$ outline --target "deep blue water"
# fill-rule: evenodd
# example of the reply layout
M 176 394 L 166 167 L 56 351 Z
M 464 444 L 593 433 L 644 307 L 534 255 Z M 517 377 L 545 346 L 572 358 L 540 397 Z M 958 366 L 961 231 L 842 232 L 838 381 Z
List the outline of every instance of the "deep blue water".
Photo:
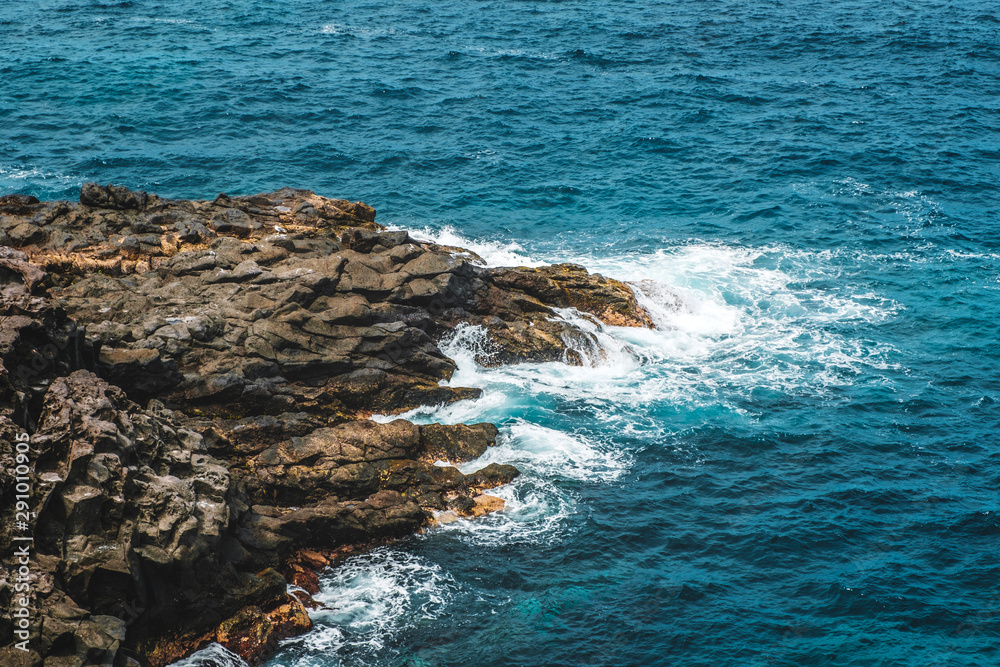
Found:
M 0 7 L 0 191 L 73 198 L 84 181 L 116 182 L 170 196 L 207 198 L 297 186 L 373 204 L 381 222 L 473 247 L 494 263 L 570 260 L 635 283 L 661 331 L 606 330 L 588 368 L 550 364 L 483 370 L 469 360 L 478 332 L 466 331 L 447 348 L 462 364 L 455 382 L 487 390 L 479 402 L 409 415 L 416 420 L 497 421 L 505 435 L 486 459 L 515 462 L 526 474 L 503 490 L 509 509 L 476 523 L 460 522 L 356 558 L 326 576 L 323 597 L 335 610 L 316 615 L 317 631 L 287 645 L 270 666 L 397 665 L 870 665 L 928 667 L 1000 665 L 1000 346 L 1000 10 L 992 2 L 755 2 L 731 0 L 672 2 L 336 2 L 8 0 Z

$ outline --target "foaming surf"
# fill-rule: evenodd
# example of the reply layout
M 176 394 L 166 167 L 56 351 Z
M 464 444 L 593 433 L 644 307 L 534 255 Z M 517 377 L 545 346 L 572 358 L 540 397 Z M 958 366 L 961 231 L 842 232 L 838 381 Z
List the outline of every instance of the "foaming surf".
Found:
M 435 539 L 439 536 L 453 537 L 466 544 L 490 548 L 521 544 L 526 545 L 552 544 L 564 538 L 568 533 L 566 519 L 578 512 L 578 502 L 572 493 L 560 488 L 553 482 L 528 473 L 505 486 L 489 490 L 489 494 L 502 498 L 506 504 L 504 510 L 474 519 L 460 519 L 433 527 L 422 534 L 421 539 Z
M 760 390 L 819 396 L 834 387 L 849 385 L 861 371 L 870 374 L 898 367 L 898 351 L 871 338 L 870 330 L 892 320 L 902 306 L 868 288 L 845 287 L 834 279 L 843 271 L 836 256 L 781 247 L 750 248 L 723 244 L 689 243 L 648 253 L 605 257 L 530 258 L 518 244 L 472 243 L 450 230 L 427 240 L 473 249 L 488 264 L 536 265 L 562 259 L 628 282 L 658 328 L 654 330 L 608 326 L 574 309 L 557 309 L 554 314 L 577 328 L 565 341 L 583 365 L 555 362 L 486 367 L 476 361 L 489 357 L 489 336 L 482 327 L 463 325 L 439 345 L 458 367 L 447 384 L 482 388 L 481 398 L 447 405 L 421 407 L 402 415 L 375 417 L 384 421 L 401 417 L 421 423 L 495 422 L 501 427 L 499 441 L 478 459 L 457 465 L 466 474 L 495 462 L 515 465 L 523 474 L 511 483 L 488 492 L 506 500 L 505 509 L 488 516 L 436 525 L 417 538 L 422 541 L 457 540 L 469 548 L 539 547 L 570 539 L 586 511 L 586 488 L 618 484 L 632 470 L 643 447 L 684 447 L 683 428 L 725 411 L 731 424 L 754 422 L 753 394 Z M 386 640 L 402 632 L 401 610 L 427 605 L 431 619 L 448 605 L 449 576 L 420 561 L 405 561 L 400 553 L 388 549 L 328 576 L 324 594 L 339 612 L 321 614 L 321 628 L 300 641 L 304 654 L 377 655 Z M 704 465 L 705 456 L 695 448 L 681 456 L 696 467 Z
M 501 266 L 521 266 L 536 267 L 549 263 L 542 259 L 530 257 L 525 249 L 520 243 L 512 241 L 500 241 L 478 240 L 464 237 L 451 226 L 445 226 L 439 229 L 428 227 L 419 229 L 405 228 L 413 239 L 424 242 L 467 249 L 473 252 L 484 260 L 486 266 L 496 267 Z M 390 225 L 389 229 L 405 229 Z
M 522 255 L 520 245 L 489 242 L 474 248 L 490 266 L 517 264 L 532 266 L 566 260 L 629 283 L 656 325 L 657 331 L 603 326 L 584 315 L 563 309 L 559 314 L 590 335 L 567 343 L 582 354 L 587 369 L 576 373 L 551 366 L 529 364 L 505 369 L 483 370 L 457 359 L 479 344 L 471 327 L 447 343 L 445 351 L 461 362 L 454 382 L 466 384 L 505 378 L 509 383 L 525 387 L 524 374 L 531 375 L 531 391 L 546 392 L 559 385 L 558 376 L 573 375 L 573 383 L 609 379 L 600 372 L 602 366 L 614 368 L 621 382 L 609 390 L 618 398 L 626 398 L 636 385 L 661 377 L 685 387 L 688 398 L 701 392 L 691 382 L 701 383 L 713 402 L 721 387 L 745 392 L 761 386 L 790 390 L 807 386 L 819 392 L 851 380 L 859 371 L 900 370 L 899 351 L 870 332 L 900 315 L 904 306 L 868 287 L 841 280 L 852 259 L 827 251 L 810 251 L 777 245 L 758 248 L 718 243 L 691 242 L 644 253 L 630 253 L 599 257 L 574 255 L 538 258 Z M 458 246 L 474 245 L 451 230 L 445 230 L 432 240 Z M 699 363 L 699 378 L 691 378 L 684 369 Z M 671 400 L 684 398 L 673 392 Z
M 459 588 L 454 579 L 438 565 L 417 556 L 392 547 L 384 547 L 346 559 L 344 563 L 323 573 L 321 577 L 321 592 L 312 597 L 323 606 L 311 614 L 315 627 L 310 633 L 288 640 L 271 665 L 303 667 L 325 664 L 331 659 L 337 659 L 340 664 L 364 665 L 376 664 L 396 637 L 416 627 L 441 618 Z
M 249 667 L 249 664 L 240 657 L 217 643 L 213 643 L 205 648 L 180 661 L 173 663 L 171 667 Z
M 4 192 L 11 191 L 16 191 L 26 186 L 41 182 L 53 184 L 57 187 L 63 187 L 78 186 L 82 184 L 80 177 L 68 175 L 60 172 L 48 172 L 35 167 L 0 164 L 0 187 Z
M 629 465 L 629 455 L 580 434 L 574 434 L 519 419 L 504 426 L 503 436 L 497 444 L 476 460 L 460 465 L 459 469 L 465 473 L 470 473 L 492 463 L 511 463 L 525 473 L 543 479 L 611 482 L 619 478 Z

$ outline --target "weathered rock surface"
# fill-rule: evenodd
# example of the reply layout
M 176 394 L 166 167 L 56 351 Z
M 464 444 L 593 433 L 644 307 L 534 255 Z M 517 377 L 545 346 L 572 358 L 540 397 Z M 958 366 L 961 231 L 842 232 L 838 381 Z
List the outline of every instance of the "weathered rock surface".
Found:
M 326 553 L 414 532 L 440 517 L 475 516 L 502 508 L 503 500 L 482 493 L 515 478 L 517 469 L 495 463 L 467 476 L 448 464 L 476 459 L 497 441 L 493 424 L 418 426 L 404 420 L 377 423 L 368 416 L 477 397 L 480 390 L 449 385 L 456 364 L 437 347 L 442 339 L 480 326 L 478 358 L 482 364 L 559 360 L 580 363 L 572 343 L 591 336 L 554 310 L 571 307 L 613 326 L 652 326 L 628 286 L 574 266 L 486 269 L 471 252 L 416 241 L 403 231 L 383 231 L 370 207 L 290 188 L 251 197 L 220 196 L 209 202 L 171 200 L 113 185 L 86 184 L 78 202 L 41 202 L 27 195 L 0 196 L 0 496 L 0 548 L 12 553 L 19 465 L 30 465 L 31 487 L 22 509 L 32 514 L 31 653 L 0 647 L 0 663 L 15 665 L 164 665 L 214 641 L 258 663 L 269 655 L 281 638 L 308 630 L 308 595 L 288 596 L 287 581 L 314 591 Z M 28 463 L 18 460 L 17 437 L 31 437 Z M 12 615 L 0 615 L 0 637 L 14 637 Z M 0 577 L 8 585 L 18 575 L 11 563 L 2 563 Z M 10 585 L 2 586 L 0 607 L 15 609 Z

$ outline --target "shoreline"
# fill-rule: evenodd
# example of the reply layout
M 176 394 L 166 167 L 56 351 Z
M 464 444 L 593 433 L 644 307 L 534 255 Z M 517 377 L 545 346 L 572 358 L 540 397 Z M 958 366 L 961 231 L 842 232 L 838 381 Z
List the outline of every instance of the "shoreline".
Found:
M 215 641 L 256 665 L 270 657 L 279 639 L 309 630 L 308 597 L 288 594 L 288 583 L 315 585 L 315 574 L 339 548 L 409 535 L 442 517 L 476 516 L 503 508 L 503 501 L 484 492 L 517 477 L 515 467 L 496 463 L 467 475 L 452 466 L 476 459 L 497 441 L 493 424 L 420 425 L 403 420 L 373 422 L 367 417 L 475 398 L 481 390 L 443 385 L 457 368 L 438 345 L 461 326 L 481 326 L 488 341 L 475 360 L 485 367 L 536 360 L 584 364 L 574 345 L 594 337 L 556 312 L 569 307 L 612 326 L 653 327 L 629 286 L 570 264 L 531 268 L 485 268 L 470 251 L 413 240 L 405 230 L 384 231 L 370 206 L 287 188 L 266 194 L 201 201 L 163 199 L 152 194 L 90 183 L 83 186 L 79 204 L 15 195 L 0 197 L 0 274 L 5 318 L 0 322 L 3 392 L 0 432 L 29 433 L 36 483 L 30 496 L 36 554 L 29 605 L 33 612 L 26 654 L 11 646 L 0 649 L 9 664 L 40 664 L 47 655 L 80 666 L 94 660 L 111 664 L 167 665 Z M 13 515 L 3 515 L 2 547 L 10 553 Z M 5 476 L 0 482 L 5 497 L 17 481 Z M 11 437 L 0 456 L 15 456 Z

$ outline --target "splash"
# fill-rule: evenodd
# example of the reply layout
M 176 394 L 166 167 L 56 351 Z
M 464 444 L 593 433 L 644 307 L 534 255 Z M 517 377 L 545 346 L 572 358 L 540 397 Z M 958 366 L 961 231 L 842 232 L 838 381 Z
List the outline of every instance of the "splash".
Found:
M 440 229 L 435 229 L 428 227 L 417 230 L 406 228 L 412 238 L 419 241 L 468 249 L 483 259 L 486 266 L 494 267 L 507 266 L 519 266 L 536 267 L 550 263 L 543 259 L 533 258 L 529 256 L 521 244 L 513 241 L 489 241 L 469 239 L 463 236 L 450 226 L 446 226 Z M 399 227 L 390 226 L 389 229 L 404 229 Z
M 393 638 L 415 626 L 440 618 L 458 589 L 454 579 L 439 566 L 414 555 L 385 547 L 351 558 L 324 574 L 321 580 L 322 591 L 313 597 L 324 608 L 311 614 L 315 624 L 312 632 L 290 640 L 274 664 L 304 666 L 313 664 L 311 656 L 337 656 L 341 661 L 351 664 L 372 664 Z
M 439 535 L 447 535 L 469 545 L 493 548 L 518 544 L 537 545 L 557 543 L 567 535 L 566 519 L 579 511 L 576 498 L 550 481 L 533 475 L 524 475 L 508 485 L 487 492 L 504 499 L 506 505 L 503 511 L 470 520 L 462 519 L 435 527 L 424 534 L 423 539 L 434 539 Z
M 240 657 L 217 643 L 213 643 L 207 647 L 178 662 L 173 663 L 171 667 L 249 667 L 248 663 Z
M 563 341 L 578 354 L 584 365 L 554 362 L 485 367 L 476 362 L 490 354 L 488 334 L 482 327 L 462 325 L 440 347 L 458 366 L 449 384 L 482 388 L 482 397 L 449 405 L 422 407 L 401 416 L 421 423 L 496 422 L 502 430 L 498 442 L 478 459 L 458 466 L 467 474 L 494 462 L 515 465 L 523 474 L 512 483 L 488 492 L 506 500 L 506 509 L 489 516 L 439 525 L 422 536 L 422 540 L 454 539 L 474 548 L 504 548 L 513 545 L 546 546 L 569 539 L 579 524 L 582 485 L 615 485 L 633 470 L 637 451 L 669 440 L 682 448 L 684 427 L 722 414 L 729 424 L 753 422 L 756 392 L 808 393 L 812 397 L 851 384 L 858 375 L 897 367 L 898 350 L 873 338 L 870 330 L 892 320 L 902 306 L 876 293 L 838 280 L 841 269 L 834 255 L 777 247 L 750 248 L 722 244 L 690 243 L 650 253 L 604 258 L 571 257 L 545 258 L 573 262 L 629 282 L 658 327 L 654 330 L 606 326 L 588 314 L 561 308 L 554 313 L 577 329 Z M 382 579 L 346 574 L 337 581 L 348 607 L 360 600 L 390 620 L 406 605 L 406 596 L 424 590 L 422 580 Z M 339 652 L 347 645 L 374 650 L 381 646 L 373 637 L 396 637 L 395 621 L 352 635 L 351 627 L 369 627 L 349 615 L 322 631 L 315 650 Z M 432 237 L 435 242 L 470 247 L 490 263 L 542 264 L 517 245 L 472 244 L 450 231 Z M 411 589 L 384 595 L 397 602 L 385 606 L 367 599 L 373 589 L 393 590 L 393 581 Z M 693 449 L 681 455 L 698 466 L 704 455 Z
M 470 473 L 492 463 L 511 463 L 524 473 L 544 480 L 615 481 L 628 468 L 630 461 L 628 454 L 584 435 L 568 433 L 524 420 L 517 420 L 504 427 L 504 435 L 497 446 L 490 448 L 480 459 L 458 466 L 463 473 Z

